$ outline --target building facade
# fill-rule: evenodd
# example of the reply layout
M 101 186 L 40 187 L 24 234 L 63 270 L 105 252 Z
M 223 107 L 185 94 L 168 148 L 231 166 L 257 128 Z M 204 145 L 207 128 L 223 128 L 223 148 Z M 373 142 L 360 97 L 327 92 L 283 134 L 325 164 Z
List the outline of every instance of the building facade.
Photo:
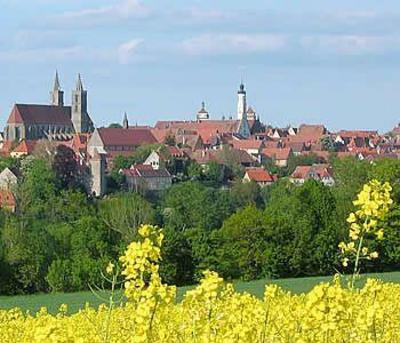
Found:
M 50 94 L 50 105 L 34 104 L 15 104 L 9 116 L 4 132 L 4 139 L 7 141 L 18 141 L 24 139 L 28 140 L 49 139 L 67 139 L 72 133 L 85 133 L 92 132 L 94 128 L 93 123 L 87 111 L 87 92 L 83 87 L 82 81 L 79 74 L 76 89 L 73 91 L 72 106 L 64 106 L 64 93 L 61 89 L 58 74 L 56 73 L 53 89 Z

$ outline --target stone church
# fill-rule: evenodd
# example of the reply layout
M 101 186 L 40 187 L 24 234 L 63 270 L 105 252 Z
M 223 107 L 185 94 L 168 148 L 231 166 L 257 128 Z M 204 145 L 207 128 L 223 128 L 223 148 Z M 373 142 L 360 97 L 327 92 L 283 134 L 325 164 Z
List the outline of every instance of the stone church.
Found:
M 75 89 L 72 93 L 72 102 L 71 106 L 64 106 L 64 93 L 61 88 L 58 73 L 56 73 L 53 88 L 51 92 L 51 102 L 49 105 L 31 104 L 15 104 L 8 119 L 4 132 L 5 140 L 11 141 L 28 140 L 36 140 L 44 138 L 51 140 L 66 140 L 74 133 L 88 133 L 93 132 L 94 126 L 87 110 L 87 91 L 84 89 L 80 74 L 78 78 Z

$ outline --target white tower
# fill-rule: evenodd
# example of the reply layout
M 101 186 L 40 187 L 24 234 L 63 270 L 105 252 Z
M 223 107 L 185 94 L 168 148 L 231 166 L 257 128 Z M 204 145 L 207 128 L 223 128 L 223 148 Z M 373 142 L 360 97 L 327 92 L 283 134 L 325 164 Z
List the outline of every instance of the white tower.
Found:
M 196 115 L 198 121 L 204 120 L 208 120 L 209 118 L 209 114 L 207 110 L 205 108 L 205 102 L 202 102 L 202 106 L 200 110 L 198 111 L 197 116 Z
M 246 119 L 247 113 L 246 115 L 247 110 L 246 99 L 246 92 L 244 88 L 244 84 L 242 82 L 240 85 L 240 88 L 237 94 L 238 94 L 237 113 L 238 120 L 245 119 Z

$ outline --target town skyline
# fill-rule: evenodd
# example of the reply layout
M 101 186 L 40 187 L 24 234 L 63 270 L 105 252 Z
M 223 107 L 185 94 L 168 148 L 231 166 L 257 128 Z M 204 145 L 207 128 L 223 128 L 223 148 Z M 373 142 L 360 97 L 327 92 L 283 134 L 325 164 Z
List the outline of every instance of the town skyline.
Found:
M 0 115 L 2 126 L 14 102 L 47 103 L 46 95 L 55 70 L 59 70 L 63 87 L 67 93 L 73 87 L 76 75 L 80 72 L 91 95 L 89 107 L 98 126 L 117 121 L 127 112 L 133 122 L 152 124 L 158 120 L 191 119 L 204 100 L 212 117 L 217 118 L 235 113 L 235 93 L 242 77 L 248 90 L 249 101 L 264 121 L 277 126 L 306 123 L 322 123 L 333 130 L 342 128 L 390 130 L 399 118 L 398 91 L 400 87 L 400 30 L 397 24 L 400 16 L 400 6 L 395 0 L 376 1 L 309 1 L 296 4 L 287 0 L 277 2 L 253 0 L 245 2 L 168 0 L 162 3 L 152 0 L 73 1 L 58 3 L 46 0 L 34 0 L 28 3 L 6 0 L 0 0 L 1 11 L 0 52 Z

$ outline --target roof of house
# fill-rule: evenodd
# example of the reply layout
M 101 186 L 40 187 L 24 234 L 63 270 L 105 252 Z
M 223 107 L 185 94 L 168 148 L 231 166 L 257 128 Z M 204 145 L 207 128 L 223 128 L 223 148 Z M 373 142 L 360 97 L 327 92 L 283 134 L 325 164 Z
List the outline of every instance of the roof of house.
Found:
M 236 149 L 243 150 L 255 149 L 260 150 L 263 145 L 263 140 L 247 139 L 239 140 L 235 139 L 231 141 L 232 146 Z
M 65 106 L 64 107 L 51 105 L 25 104 L 15 104 L 8 119 L 7 124 L 47 124 L 49 123 L 63 125 L 72 125 L 71 116 L 71 107 Z
M 291 148 L 293 152 L 301 152 L 305 150 L 305 146 L 304 142 L 292 142 L 290 141 L 286 143 L 286 146 Z
M 309 178 L 311 174 L 313 174 L 319 178 L 325 178 L 332 177 L 329 165 L 325 164 L 315 164 L 317 165 L 307 166 L 297 166 L 295 170 L 291 175 L 291 178 L 298 179 L 307 179 Z
M 262 150 L 262 154 L 270 158 L 273 158 L 277 160 L 288 160 L 289 157 L 292 152 L 292 149 L 290 148 L 266 148 Z
M 175 157 L 183 157 L 185 156 L 185 152 L 181 149 L 175 146 L 166 146 L 166 149 L 169 155 Z
M 252 168 L 246 168 L 245 174 L 247 174 L 248 178 L 253 181 L 258 182 L 274 182 L 275 178 L 267 171 L 263 168 L 259 167 L 256 167 Z
M 122 173 L 126 176 L 131 177 L 141 177 L 145 178 L 160 177 L 171 177 L 171 176 L 167 169 L 163 168 L 155 169 L 150 165 L 138 164 L 137 165 L 133 165 L 128 169 L 122 169 Z
M 152 144 L 157 142 L 150 129 L 144 128 L 131 128 L 127 129 L 123 128 L 99 128 L 98 131 L 101 138 L 105 146 L 115 145 L 124 146 L 138 146 L 144 144 Z
M 292 142 L 296 142 L 313 143 L 317 142 L 321 139 L 323 135 L 327 133 L 325 126 L 321 125 L 312 125 L 302 124 L 298 129 L 297 135 L 294 136 L 290 136 L 290 141 Z
M 30 154 L 33 152 L 36 145 L 39 141 L 35 140 L 25 140 L 25 139 L 21 141 L 20 142 L 12 151 L 13 153 L 17 153 Z
M 239 126 L 240 120 L 208 120 L 206 121 L 158 121 L 155 126 L 155 129 L 160 130 L 169 130 L 175 134 L 178 134 L 177 130 L 190 130 L 198 133 L 204 142 L 207 142 L 209 139 L 217 134 L 220 134 L 230 132 L 237 132 Z
M 10 140 L 6 140 L 8 141 L 4 141 L 2 148 L 0 150 L 0 154 L 4 156 L 8 156 L 12 149 L 13 145 L 14 142 Z
M 335 134 L 343 138 L 353 138 L 358 137 L 363 138 L 367 138 L 369 137 L 378 135 L 378 131 L 374 130 L 342 130 Z

